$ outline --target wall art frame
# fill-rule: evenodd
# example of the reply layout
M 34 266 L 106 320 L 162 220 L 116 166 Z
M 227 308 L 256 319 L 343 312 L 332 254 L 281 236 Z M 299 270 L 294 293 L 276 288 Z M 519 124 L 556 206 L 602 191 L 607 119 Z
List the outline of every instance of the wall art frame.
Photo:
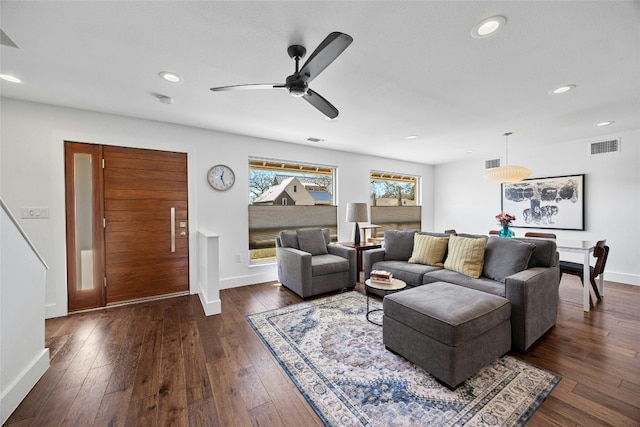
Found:
M 570 175 L 528 179 L 518 182 L 501 184 L 501 205 L 502 211 L 516 216 L 516 220 L 512 222 L 511 227 L 585 231 L 585 174 Z

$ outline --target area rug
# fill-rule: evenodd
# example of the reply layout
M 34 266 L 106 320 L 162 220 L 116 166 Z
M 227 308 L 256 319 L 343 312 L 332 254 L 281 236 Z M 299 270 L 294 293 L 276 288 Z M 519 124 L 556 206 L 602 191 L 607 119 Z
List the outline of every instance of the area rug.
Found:
M 482 370 L 453 391 L 443 386 L 425 371 L 386 349 L 382 342 L 382 328 L 365 321 L 366 297 L 356 291 L 341 294 L 247 316 L 248 321 L 313 408 L 326 426 L 523 426 L 560 380 L 558 376 L 510 356 L 504 356 Z M 372 298 L 370 303 L 381 309 L 381 302 Z

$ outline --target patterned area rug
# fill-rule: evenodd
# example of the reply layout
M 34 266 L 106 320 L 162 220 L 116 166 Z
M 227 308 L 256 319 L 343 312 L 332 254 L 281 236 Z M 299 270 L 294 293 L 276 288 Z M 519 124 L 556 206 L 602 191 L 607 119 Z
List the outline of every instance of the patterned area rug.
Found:
M 320 417 L 326 426 L 523 426 L 559 381 L 560 377 L 512 357 L 504 356 L 482 370 L 452 392 L 427 373 L 403 358 L 386 350 L 382 342 L 382 328 L 365 321 L 366 305 L 365 295 L 355 292 L 350 292 L 248 316 L 249 322 Z M 379 309 L 382 303 L 372 298 L 371 302 Z

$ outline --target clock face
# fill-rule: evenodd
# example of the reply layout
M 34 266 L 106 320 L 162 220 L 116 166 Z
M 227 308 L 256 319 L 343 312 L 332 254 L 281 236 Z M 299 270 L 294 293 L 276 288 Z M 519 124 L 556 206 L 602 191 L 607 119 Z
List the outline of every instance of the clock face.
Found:
M 233 171 L 228 166 L 219 164 L 212 167 L 208 172 L 207 177 L 208 181 L 212 188 L 218 190 L 223 191 L 227 190 L 232 187 L 235 181 L 235 176 Z

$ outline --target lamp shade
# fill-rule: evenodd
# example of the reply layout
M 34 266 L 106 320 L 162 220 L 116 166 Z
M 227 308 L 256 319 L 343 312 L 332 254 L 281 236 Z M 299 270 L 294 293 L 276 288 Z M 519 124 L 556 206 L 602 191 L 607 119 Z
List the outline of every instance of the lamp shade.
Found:
M 527 168 L 522 166 L 512 165 L 507 165 L 491 169 L 485 173 L 485 178 L 486 178 L 494 182 L 503 183 L 510 183 L 520 181 L 530 176 L 532 172 Z
M 531 175 L 531 170 L 522 166 L 512 165 L 508 165 L 508 138 L 513 132 L 507 132 L 502 136 L 505 136 L 505 166 L 502 166 L 491 169 L 485 173 L 485 178 L 491 181 L 499 183 L 509 183 L 521 181 Z
M 347 203 L 347 207 L 346 220 L 348 222 L 367 222 L 368 218 L 367 203 Z

